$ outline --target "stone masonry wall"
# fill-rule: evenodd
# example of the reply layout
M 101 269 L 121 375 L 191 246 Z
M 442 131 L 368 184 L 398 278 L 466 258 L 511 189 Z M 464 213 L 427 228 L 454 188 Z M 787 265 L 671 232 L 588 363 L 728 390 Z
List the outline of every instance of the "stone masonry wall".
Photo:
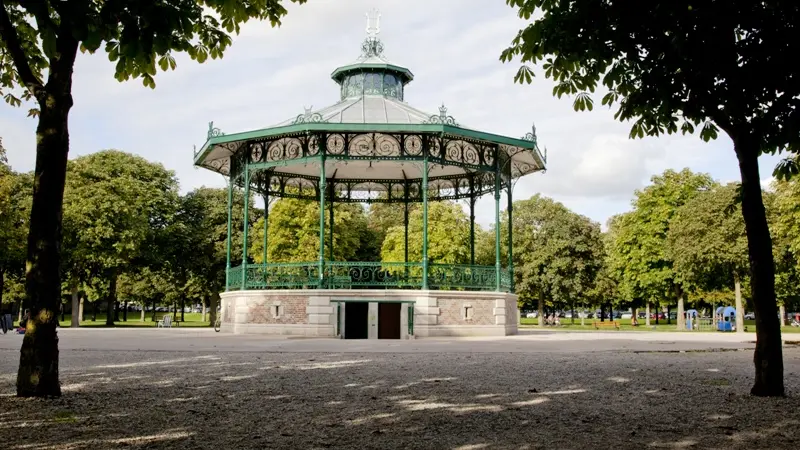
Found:
M 438 320 L 438 325 L 495 325 L 494 312 L 495 300 L 489 300 L 456 299 L 448 298 L 437 298 L 437 303 L 440 313 Z M 466 320 L 463 318 L 465 305 L 471 309 L 471 319 Z
M 247 323 L 258 324 L 308 324 L 306 308 L 309 301 L 307 297 L 298 297 L 282 296 L 265 299 L 249 298 L 245 299 L 247 306 Z M 276 306 L 278 314 L 276 315 Z

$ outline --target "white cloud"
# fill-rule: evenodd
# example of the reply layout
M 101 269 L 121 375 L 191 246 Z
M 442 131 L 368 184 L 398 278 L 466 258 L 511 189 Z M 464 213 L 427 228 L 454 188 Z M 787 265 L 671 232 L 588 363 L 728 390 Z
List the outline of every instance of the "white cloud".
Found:
M 381 34 L 388 58 L 409 68 L 416 78 L 408 87 L 406 98 L 413 106 L 433 112 L 443 101 L 457 121 L 470 127 L 511 136 L 523 136 L 535 121 L 540 143 L 548 148 L 548 172 L 523 178 L 515 188 L 514 198 L 526 198 L 539 191 L 600 222 L 627 209 L 634 189 L 644 186 L 651 176 L 668 168 L 704 171 L 719 179 L 738 180 L 738 170 L 730 142 L 726 137 L 707 145 L 694 136 L 627 140 L 630 125 L 614 121 L 613 112 L 598 106 L 592 113 L 574 113 L 570 100 L 552 97 L 552 82 L 540 75 L 529 87 L 512 83 L 518 64 L 501 64 L 499 54 L 526 23 L 502 2 L 479 0 L 316 0 L 302 6 L 291 4 L 281 29 L 273 29 L 266 23 L 248 22 L 223 59 L 199 65 L 180 54 L 177 71 L 158 74 L 156 90 L 145 89 L 138 80 L 120 83 L 113 78 L 114 65 L 102 54 L 79 56 L 74 77 L 74 107 L 70 118 L 71 157 L 113 147 L 141 155 L 176 171 L 185 191 L 204 185 L 223 186 L 221 176 L 192 166 L 192 146 L 204 143 L 209 120 L 229 133 L 261 128 L 301 113 L 303 105 L 321 107 L 338 101 L 338 88 L 329 77 L 335 66 L 347 64 L 358 56 L 364 33 L 364 12 L 376 6 L 382 13 Z M 19 170 L 32 170 L 35 156 L 35 121 L 24 117 L 26 109 L 15 109 L 0 106 L 0 130 L 12 164 Z M 477 216 L 482 225 L 494 220 L 494 200 L 488 197 L 478 203 Z M 762 172 L 766 180 L 778 158 L 764 156 Z

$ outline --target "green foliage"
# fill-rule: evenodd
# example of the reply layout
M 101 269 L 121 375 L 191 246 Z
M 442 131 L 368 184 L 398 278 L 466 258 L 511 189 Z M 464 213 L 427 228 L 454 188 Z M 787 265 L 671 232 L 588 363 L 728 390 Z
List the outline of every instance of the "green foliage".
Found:
M 800 86 L 787 72 L 800 52 L 800 42 L 796 38 L 795 25 L 800 17 L 800 6 L 794 2 L 755 2 L 743 0 L 697 4 L 682 1 L 630 2 L 583 0 L 564 2 L 553 0 L 505 0 L 509 5 L 518 9 L 519 17 L 533 21 L 519 32 L 500 58 L 507 62 L 519 57 L 523 65 L 514 79 L 521 83 L 531 83 L 534 77 L 533 65 L 539 65 L 546 76 L 555 82 L 553 94 L 575 96 L 575 110 L 592 109 L 591 96 L 602 85 L 605 89 L 601 105 L 619 105 L 615 117 L 621 121 L 633 121 L 630 137 L 678 133 L 693 133 L 699 126 L 701 139 L 716 139 L 719 126 L 733 138 L 753 133 L 760 142 L 759 151 L 800 151 Z
M 672 261 L 675 274 L 675 280 L 687 289 L 709 292 L 731 290 L 735 278 L 745 278 L 748 268 L 748 252 L 744 221 L 741 213 L 740 196 L 740 187 L 737 183 L 723 186 L 716 186 L 707 191 L 701 192 L 678 209 L 670 225 L 668 236 L 668 259 Z M 727 298 L 732 301 L 733 295 Z
M 178 184 L 173 173 L 159 164 L 151 163 L 140 157 L 114 150 L 108 150 L 75 159 L 70 164 L 65 190 L 64 213 L 65 243 L 70 245 L 69 252 L 73 263 L 94 271 L 123 270 L 134 261 L 146 255 L 145 244 L 154 239 L 153 234 L 168 226 L 177 206 L 178 194 Z
M 609 224 L 611 239 L 609 243 L 609 270 L 616 275 L 621 284 L 620 291 L 630 300 L 641 300 L 657 303 L 671 303 L 675 285 L 680 282 L 673 269 L 673 262 L 668 254 L 667 234 L 674 216 L 679 208 L 702 192 L 715 187 L 715 182 L 706 174 L 697 174 L 685 169 L 679 173 L 668 169 L 661 175 L 652 177 L 652 184 L 644 189 L 635 193 L 634 211 L 612 218 Z
M 284 198 L 275 201 L 269 211 L 268 262 L 305 262 L 319 260 L 319 206 L 317 202 L 296 199 Z M 363 208 L 359 204 L 339 204 L 334 206 L 334 261 L 354 261 L 361 250 L 367 235 L 367 218 Z M 251 228 L 248 238 L 250 259 L 258 263 L 263 263 L 263 253 L 264 223 L 262 217 Z M 326 259 L 330 259 L 330 225 L 328 204 L 325 211 L 325 231 Z
M 596 276 L 602 265 L 603 249 L 599 224 L 569 210 L 562 204 L 545 197 L 536 195 L 530 199 L 515 202 L 513 213 L 514 228 L 513 243 L 516 291 L 522 301 L 544 300 L 551 305 L 555 303 L 570 305 L 587 298 L 587 292 L 594 284 Z
M 21 174 L 13 172 L 10 168 L 2 162 L 2 151 L 0 151 L 0 278 L 0 301 L 14 301 L 18 299 L 18 295 L 10 296 L 12 294 L 19 294 L 24 275 L 26 242 L 31 203 L 32 177 L 28 174 Z M 8 298 L 3 294 L 9 294 Z
M 451 202 L 430 202 L 428 206 L 428 258 L 431 262 L 446 264 L 468 264 L 470 259 L 469 224 L 469 218 L 458 204 Z M 408 253 L 410 262 L 422 262 L 423 232 L 423 211 L 421 207 L 417 207 L 410 212 L 408 233 L 409 239 Z M 386 262 L 403 262 L 405 253 L 404 246 L 404 229 L 401 218 L 400 225 L 389 228 L 381 250 L 381 261 Z
M 776 295 L 779 301 L 788 306 L 800 307 L 800 294 L 796 288 L 800 283 L 800 182 L 794 179 L 790 181 L 778 181 L 773 184 L 774 195 L 769 196 L 768 209 L 776 267 Z
M 272 26 L 279 26 L 282 17 L 287 13 L 282 0 L 256 0 L 238 1 L 230 0 L 184 1 L 170 0 L 144 4 L 132 9 L 127 1 L 117 0 L 90 2 L 86 0 L 25 2 L 6 1 L 0 11 L 0 96 L 10 105 L 19 106 L 23 100 L 35 98 L 42 104 L 45 89 L 42 81 L 44 72 L 63 74 L 63 69 L 71 73 L 75 50 L 92 53 L 100 50 L 106 53 L 109 60 L 115 63 L 115 78 L 120 81 L 141 77 L 144 86 L 155 87 L 154 78 L 159 68 L 163 71 L 176 69 L 176 53 L 185 53 L 199 63 L 222 57 L 224 52 L 232 43 L 232 34 L 238 34 L 243 23 L 251 19 L 269 21 Z M 291 0 L 302 4 L 307 0 Z

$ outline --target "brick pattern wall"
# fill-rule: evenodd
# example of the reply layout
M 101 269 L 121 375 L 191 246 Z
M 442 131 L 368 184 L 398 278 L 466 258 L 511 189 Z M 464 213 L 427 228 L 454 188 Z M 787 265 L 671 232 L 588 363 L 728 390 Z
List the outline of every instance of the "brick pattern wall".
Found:
M 307 297 L 272 297 L 267 299 L 247 299 L 247 307 L 248 311 L 246 323 L 261 324 L 308 324 L 306 309 L 307 305 Z M 281 310 L 281 315 L 276 318 L 273 314 L 274 305 L 279 301 Z
M 493 312 L 495 300 L 469 300 L 459 299 L 437 298 L 437 302 L 440 312 L 438 320 L 438 324 L 443 325 L 494 325 L 495 321 Z M 463 317 L 462 307 L 467 304 L 472 307 L 472 316 L 471 320 L 464 320 Z

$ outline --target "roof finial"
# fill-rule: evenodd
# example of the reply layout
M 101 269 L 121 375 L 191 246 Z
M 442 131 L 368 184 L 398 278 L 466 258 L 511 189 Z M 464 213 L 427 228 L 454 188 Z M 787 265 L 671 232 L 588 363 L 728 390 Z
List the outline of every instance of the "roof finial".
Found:
M 369 37 L 376 37 L 380 32 L 380 20 L 381 14 L 377 9 L 373 9 L 373 10 L 366 13 L 367 21 L 366 32 Z

